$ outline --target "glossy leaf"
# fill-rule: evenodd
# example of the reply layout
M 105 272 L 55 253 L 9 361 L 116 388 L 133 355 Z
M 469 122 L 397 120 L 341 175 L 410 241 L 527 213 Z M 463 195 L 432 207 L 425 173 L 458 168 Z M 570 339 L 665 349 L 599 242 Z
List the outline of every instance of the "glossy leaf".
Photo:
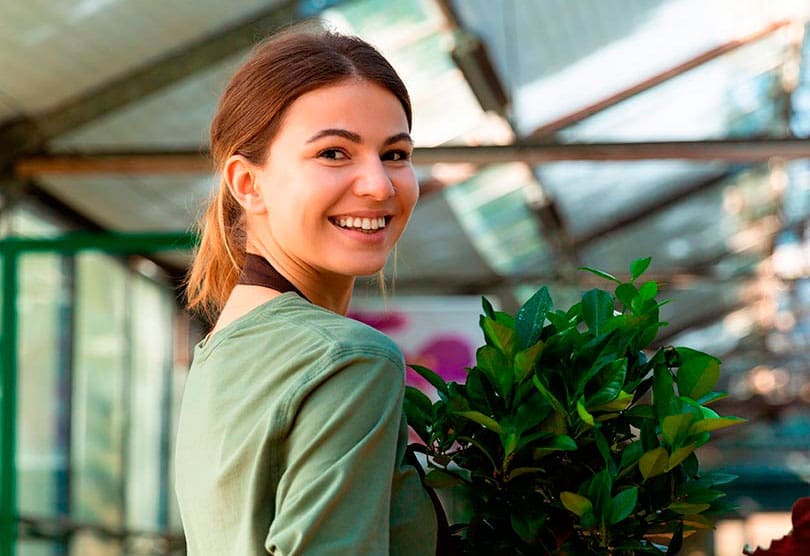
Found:
M 544 397 L 558 413 L 562 414 L 566 413 L 565 409 L 560 401 L 551 393 L 537 376 L 537 375 L 532 376 L 532 381 L 536 388 Z
M 425 367 L 419 365 L 409 364 L 408 366 L 423 378 L 429 382 L 440 394 L 449 395 L 447 384 L 437 373 Z
M 560 499 L 564 507 L 573 513 L 580 517 L 587 512 L 592 511 L 593 505 L 589 499 L 576 493 L 568 491 L 564 491 L 560 493 Z
M 539 459 L 551 453 L 559 451 L 574 451 L 578 449 L 576 442 L 569 436 L 564 435 L 557 435 L 554 439 L 540 447 L 533 450 L 533 459 Z
M 599 335 L 605 322 L 613 316 L 614 306 L 612 297 L 607 291 L 596 289 L 592 289 L 585 293 L 582 298 L 582 312 L 583 318 L 590 331 L 595 335 Z
M 699 447 L 695 444 L 689 444 L 679 448 L 670 455 L 664 471 L 670 471 L 679 465 Z
M 576 408 L 578 414 L 581 419 L 587 424 L 591 426 L 595 425 L 594 416 L 588 412 L 584 404 L 582 399 L 577 401 Z
M 517 314 L 515 325 L 516 331 L 521 342 L 521 346 L 525 348 L 534 345 L 539 338 L 545 321 L 547 312 L 552 308 L 552 300 L 546 287 L 542 287 L 521 307 Z
M 577 268 L 579 270 L 586 271 L 600 277 L 620 284 L 622 282 L 618 278 L 604 271 L 594 268 L 586 266 Z
M 653 407 L 658 417 L 662 419 L 666 416 L 677 412 L 673 404 L 675 397 L 673 387 L 674 383 L 670 371 L 665 367 L 661 366 L 657 366 L 654 371 L 653 396 Z
M 668 445 L 674 448 L 679 447 L 690 431 L 690 426 L 694 418 L 692 414 L 687 413 L 685 414 L 669 415 L 664 418 L 662 424 L 662 434 Z
M 676 348 L 681 363 L 677 373 L 678 388 L 680 395 L 689 397 L 693 399 L 698 399 L 710 393 L 718 380 L 720 371 L 720 361 L 716 358 L 704 353 L 688 348 Z
M 511 391 L 512 385 L 512 369 L 509 362 L 500 350 L 490 345 L 486 345 L 479 348 L 476 353 L 476 359 L 477 367 L 483 372 L 490 382 L 504 398 L 508 396 Z
M 502 433 L 503 431 L 498 422 L 491 418 L 477 411 L 459 411 L 453 413 L 475 422 L 496 433 Z
M 490 318 L 494 320 L 495 318 L 495 312 L 493 307 L 491 303 L 487 298 L 482 296 L 482 305 L 485 315 Z
M 612 401 L 616 399 L 624 386 L 627 368 L 627 358 L 621 358 L 611 362 L 611 364 L 603 371 L 604 377 L 604 385 L 590 397 L 587 404 L 589 409 Z
M 541 354 L 544 346 L 542 342 L 539 341 L 527 349 L 518 352 L 515 356 L 514 362 L 515 382 L 523 382 L 529 376 L 534 369 L 535 365 Z
M 645 258 L 640 258 L 633 261 L 630 266 L 630 271 L 632 280 L 636 280 L 640 276 L 646 271 L 650 264 L 652 259 L 650 256 Z
M 639 461 L 639 469 L 644 479 L 646 480 L 650 478 L 664 473 L 668 462 L 669 455 L 664 447 L 659 447 L 644 454 Z
M 690 435 L 704 432 L 708 432 L 744 423 L 747 420 L 737 417 L 723 417 L 721 418 L 709 418 L 698 421 L 692 425 L 689 431 Z
M 651 300 L 655 298 L 658 294 L 658 287 L 656 282 L 652 281 L 647 281 L 639 288 L 638 292 L 639 297 L 645 300 Z
M 613 498 L 613 502 L 608 522 L 611 524 L 616 524 L 626 519 L 632 512 L 637 504 L 638 494 L 638 487 L 631 487 L 620 492 Z
M 638 290 L 633 284 L 629 283 L 623 283 L 615 288 L 615 294 L 618 300 L 626 307 L 630 307 L 634 298 L 638 295 Z
M 489 344 L 498 349 L 506 358 L 511 359 L 515 349 L 517 338 L 515 330 L 493 319 L 482 316 L 480 320 L 480 325 Z

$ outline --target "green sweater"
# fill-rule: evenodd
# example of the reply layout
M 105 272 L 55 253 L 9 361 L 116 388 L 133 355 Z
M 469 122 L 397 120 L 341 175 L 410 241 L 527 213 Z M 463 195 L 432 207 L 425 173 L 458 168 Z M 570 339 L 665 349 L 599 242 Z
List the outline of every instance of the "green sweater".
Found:
M 403 461 L 408 429 L 403 415 L 404 369 L 401 352 L 389 338 L 370 327 L 308 303 L 294 293 L 286 293 L 259 306 L 197 346 L 182 402 L 176 448 L 176 490 L 190 556 L 313 555 L 435 555 L 437 528 L 435 511 L 415 469 Z

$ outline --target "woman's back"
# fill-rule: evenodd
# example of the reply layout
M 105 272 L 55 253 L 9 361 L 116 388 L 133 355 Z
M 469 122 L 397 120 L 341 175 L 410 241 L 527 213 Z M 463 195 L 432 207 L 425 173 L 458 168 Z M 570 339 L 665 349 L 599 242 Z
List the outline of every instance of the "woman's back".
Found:
M 414 468 L 402 462 L 408 434 L 402 413 L 404 373 L 401 353 L 387 337 L 362 324 L 313 305 L 291 292 L 270 300 L 216 333 L 206 344 L 198 346 L 186 386 L 177 439 L 177 492 L 190 555 L 316 554 L 320 556 L 358 554 L 434 554 L 436 539 L 436 520 L 432 504 Z

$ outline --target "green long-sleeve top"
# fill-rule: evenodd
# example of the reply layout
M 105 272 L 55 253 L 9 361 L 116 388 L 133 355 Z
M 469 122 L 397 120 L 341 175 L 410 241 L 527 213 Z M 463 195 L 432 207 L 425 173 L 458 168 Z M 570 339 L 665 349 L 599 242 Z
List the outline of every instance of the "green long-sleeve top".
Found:
M 437 524 L 434 509 L 415 468 L 403 461 L 408 431 L 403 415 L 404 367 L 401 353 L 392 341 L 374 329 L 311 304 L 294 293 L 285 293 L 254 309 L 197 346 L 183 396 L 176 446 L 176 491 L 190 556 L 313 555 L 435 555 Z

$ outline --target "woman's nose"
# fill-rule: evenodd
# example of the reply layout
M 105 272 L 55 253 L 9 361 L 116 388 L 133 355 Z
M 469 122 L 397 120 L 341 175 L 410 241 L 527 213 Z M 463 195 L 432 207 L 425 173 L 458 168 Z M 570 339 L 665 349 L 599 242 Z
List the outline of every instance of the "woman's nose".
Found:
M 372 197 L 376 200 L 386 200 L 394 195 L 395 191 L 393 183 L 388 171 L 382 161 L 378 158 L 370 160 L 361 167 L 360 172 L 355 181 L 354 187 L 355 193 L 359 196 L 367 196 Z

